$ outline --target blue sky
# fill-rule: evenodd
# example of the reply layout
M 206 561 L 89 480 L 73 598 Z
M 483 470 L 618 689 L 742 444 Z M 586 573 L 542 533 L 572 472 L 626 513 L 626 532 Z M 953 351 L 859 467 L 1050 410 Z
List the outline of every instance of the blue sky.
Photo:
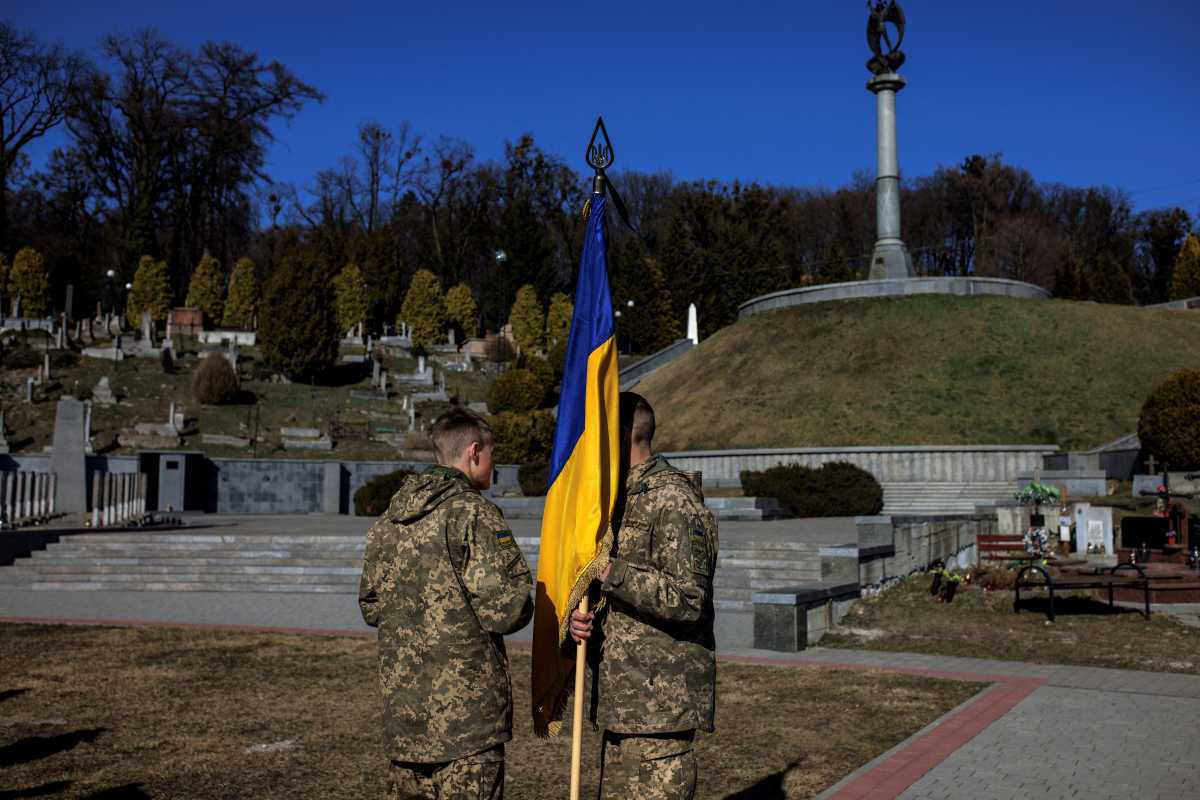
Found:
M 855 170 L 874 167 L 874 99 L 866 90 L 865 7 L 857 0 L 776 3 L 642 2 L 505 3 L 226 2 L 5 2 L 2 16 L 40 36 L 97 54 L 97 41 L 107 33 L 154 26 L 182 45 L 225 39 L 285 64 L 328 96 L 279 129 L 268 168 L 275 178 L 300 184 L 351 149 L 359 122 L 376 120 L 390 127 L 406 120 L 428 140 L 442 134 L 466 139 L 484 160 L 501 154 L 504 141 L 529 130 L 540 144 L 583 172 L 582 152 L 597 113 L 603 113 L 617 149 L 618 169 L 670 170 L 678 177 L 835 187 L 847 182 Z M 1176 205 L 1200 215 L 1199 98 L 1193 76 L 1200 21 L 1191 3 L 1152 0 L 1119 6 L 1073 0 L 993 3 L 908 0 L 905 74 L 910 84 L 898 97 L 901 167 L 906 175 L 923 175 L 972 153 L 1002 152 L 1006 161 L 1028 168 L 1039 181 L 1123 187 L 1139 209 Z M 30 153 L 39 164 L 52 141 Z

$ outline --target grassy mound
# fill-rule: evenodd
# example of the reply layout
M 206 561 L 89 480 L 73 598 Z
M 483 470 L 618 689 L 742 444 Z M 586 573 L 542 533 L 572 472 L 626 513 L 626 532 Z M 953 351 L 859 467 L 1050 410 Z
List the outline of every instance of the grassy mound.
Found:
M 658 411 L 658 446 L 665 450 L 750 447 L 1050 443 L 1073 449 L 1090 448 L 1136 429 L 1141 405 L 1155 384 L 1180 367 L 1200 368 L 1200 314 L 1064 301 L 1039 302 L 987 297 L 920 296 L 893 300 L 857 300 L 786 309 L 750 317 L 722 330 L 637 386 Z

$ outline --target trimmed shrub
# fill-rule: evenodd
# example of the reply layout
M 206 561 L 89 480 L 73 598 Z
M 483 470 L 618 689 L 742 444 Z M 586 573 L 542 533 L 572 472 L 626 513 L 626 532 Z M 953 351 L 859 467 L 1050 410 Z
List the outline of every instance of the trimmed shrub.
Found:
M 515 369 L 506 371 L 498 377 L 489 391 L 488 402 L 489 410 L 496 413 L 511 412 L 527 412 L 538 408 L 546 394 L 546 387 L 539 376 L 529 369 Z
M 545 496 L 546 492 L 549 469 L 549 464 L 544 462 L 524 464 L 519 467 L 518 478 L 523 495 L 533 497 Z
M 1154 389 L 1143 405 L 1138 426 L 1138 434 L 1143 448 L 1175 471 L 1200 467 L 1200 370 L 1183 369 L 1175 372 Z
M 366 319 L 369 303 L 366 283 L 362 271 L 358 265 L 352 262 L 345 266 L 333 280 L 339 334 L 344 334 Z
M 237 377 L 232 366 L 223 355 L 212 355 L 202 358 L 192 378 L 192 390 L 194 398 L 203 405 L 219 405 L 230 401 L 235 397 L 238 389 Z
M 741 476 L 742 490 L 747 496 L 774 497 L 789 516 L 800 517 L 822 517 L 874 515 L 882 509 L 882 487 L 872 474 L 851 464 L 843 462 L 829 462 L 816 469 L 798 465 L 781 465 L 762 471 L 742 471 Z
M 1200 296 L 1200 239 L 1194 234 L 1189 234 L 1186 238 L 1177 257 L 1172 277 L 1170 296 L 1172 300 L 1187 299 L 1196 296 Z
M 407 470 L 398 470 L 391 473 L 377 476 L 366 483 L 356 491 L 353 499 L 356 516 L 377 516 L 383 513 L 388 507 L 392 498 L 407 478 L 414 473 Z
M 543 402 L 556 385 L 558 380 L 555 370 L 548 358 L 544 358 L 537 356 L 531 356 L 524 359 L 523 367 L 533 373 L 541 383 L 543 390 Z
M 514 339 L 521 350 L 526 352 L 539 349 L 543 344 L 545 336 L 546 316 L 535 289 L 530 285 L 524 285 L 518 291 L 510 315 Z
M 555 429 L 555 417 L 550 411 L 531 411 L 520 413 L 512 412 L 500 413 L 488 418 L 495 437 L 494 462 L 502 464 L 530 464 L 549 461 Z
M 428 270 L 421 269 L 414 274 L 403 300 L 397 323 L 403 321 L 409 325 L 413 347 L 422 351 L 445 340 L 446 307 L 441 282 L 435 274 Z
M 565 294 L 555 293 L 551 298 L 546 320 L 546 330 L 547 346 L 553 348 L 557 345 L 565 347 L 567 341 L 573 314 L 573 305 L 571 301 Z
M 449 321 L 458 324 L 468 338 L 472 337 L 476 334 L 478 310 L 477 306 L 468 286 L 464 283 L 460 283 L 447 291 L 445 297 L 445 305 Z

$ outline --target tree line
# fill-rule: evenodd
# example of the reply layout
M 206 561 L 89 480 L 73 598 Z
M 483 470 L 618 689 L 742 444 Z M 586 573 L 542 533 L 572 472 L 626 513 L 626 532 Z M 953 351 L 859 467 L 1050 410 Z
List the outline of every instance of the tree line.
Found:
M 26 308 L 63 309 L 67 284 L 75 286 L 75 313 L 97 302 L 110 304 L 147 258 L 163 267 L 171 304 L 186 301 L 197 269 L 227 284 L 240 263 L 263 288 L 264 312 L 273 291 L 283 299 L 311 282 L 332 307 L 318 313 L 338 325 L 334 281 L 363 295 L 369 329 L 395 323 L 414 277 L 420 270 L 478 301 L 473 334 L 505 324 L 523 286 L 546 308 L 556 293 L 570 294 L 582 244 L 581 211 L 588 179 L 526 133 L 505 144 L 502 158 L 483 162 L 467 141 L 422 135 L 407 123 L 363 122 L 341 158 L 299 185 L 277 182 L 264 169 L 275 126 L 324 96 L 281 64 L 227 42 L 185 48 L 152 31 L 106 37 L 97 63 L 0 22 L 0 278 L 37 260 L 46 278 L 40 304 L 25 296 Z M 626 349 L 648 353 L 682 335 L 688 303 L 696 303 L 705 335 L 735 320 L 739 303 L 766 292 L 797 286 L 865 278 L 874 238 L 874 183 L 866 172 L 835 189 L 679 180 L 668 172 L 623 172 L 610 176 L 630 207 L 630 227 L 610 220 L 610 274 Z M 920 274 L 995 276 L 1036 283 L 1060 297 L 1116 303 L 1151 303 L 1200 292 L 1200 277 L 1180 255 L 1196 222 L 1185 209 L 1167 208 L 1135 213 L 1128 194 L 1108 186 L 1072 187 L 1038 182 L 1028 171 L 987 154 L 973 155 L 902 184 L 903 233 Z M 40 169 L 31 168 L 28 145 L 60 126 L 67 134 Z M 0 281 L 0 294 L 9 302 L 13 288 Z

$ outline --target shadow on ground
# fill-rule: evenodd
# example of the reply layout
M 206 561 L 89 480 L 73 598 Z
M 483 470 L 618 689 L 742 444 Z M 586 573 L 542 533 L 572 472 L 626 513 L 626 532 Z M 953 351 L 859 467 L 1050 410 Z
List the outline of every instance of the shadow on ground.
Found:
M 24 694 L 31 690 L 27 688 L 17 688 L 19 689 L 4 690 L 0 692 L 0 702 L 2 702 Z
M 787 794 L 784 785 L 787 774 L 798 767 L 800 762 L 796 761 L 790 764 L 782 770 L 768 775 L 752 785 L 735 793 L 727 795 L 723 800 L 786 800 Z
M 1064 616 L 1142 614 L 1141 609 L 1119 606 L 1110 607 L 1107 603 L 1089 597 L 1073 596 L 1056 596 L 1054 603 L 1055 616 Z M 1020 603 L 1020 611 L 1048 615 L 1050 606 L 1049 598 L 1045 596 L 1023 597 Z
M 0 747 L 0 768 L 34 761 L 72 750 L 81 743 L 91 743 L 108 730 L 104 728 L 94 728 L 50 736 L 34 736 L 23 738 L 12 744 Z

